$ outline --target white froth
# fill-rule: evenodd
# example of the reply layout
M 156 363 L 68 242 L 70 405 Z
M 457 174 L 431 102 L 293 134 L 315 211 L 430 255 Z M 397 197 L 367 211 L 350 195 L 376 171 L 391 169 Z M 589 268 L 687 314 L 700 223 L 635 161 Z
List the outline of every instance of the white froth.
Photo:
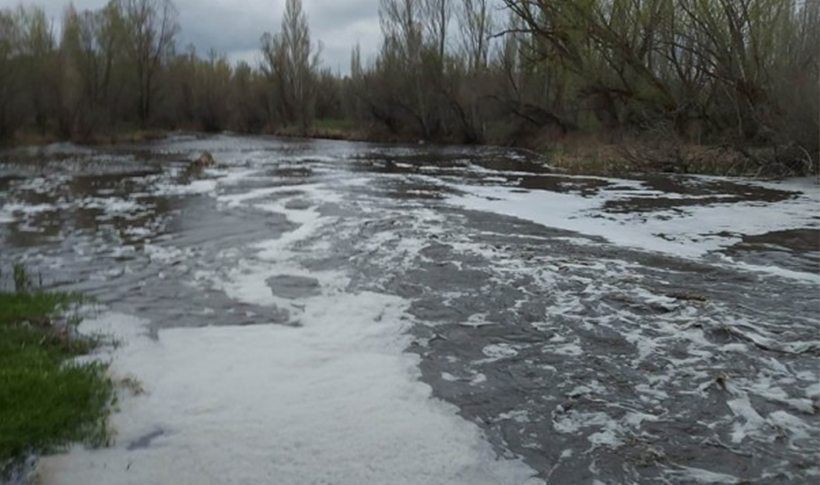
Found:
M 628 197 L 661 195 L 669 199 L 672 194 L 627 191 L 623 192 L 602 190 L 593 196 L 570 192 L 560 193 L 543 190 L 529 191 L 507 186 L 476 186 L 460 185 L 456 187 L 462 194 L 447 199 L 451 204 L 474 210 L 490 212 L 516 217 L 546 226 L 602 237 L 615 244 L 687 257 L 698 258 L 708 253 L 728 247 L 740 241 L 740 235 L 754 235 L 787 229 L 820 227 L 815 215 L 820 203 L 820 196 L 816 187 L 803 181 L 768 184 L 780 190 L 793 190 L 797 194 L 795 198 L 773 203 L 744 202 L 740 203 L 710 204 L 648 213 L 612 213 L 602 212 L 607 201 Z M 791 276 L 780 270 L 780 276 Z
M 714 472 L 698 468 L 685 466 L 677 466 L 677 470 L 669 473 L 679 480 L 683 480 L 683 483 L 694 483 L 719 485 L 733 485 L 741 483 L 741 480 L 731 475 Z
M 113 355 L 112 371 L 119 376 L 131 376 L 140 382 L 146 394 L 122 400 L 122 410 L 111 418 L 118 437 L 115 446 L 93 452 L 75 446 L 68 454 L 43 459 L 39 473 L 46 484 L 105 483 L 109 485 L 143 483 L 209 484 L 304 483 L 371 484 L 397 483 L 486 484 L 529 483 L 531 471 L 518 461 L 498 461 L 477 426 L 458 417 L 454 407 L 430 398 L 430 388 L 418 381 L 417 356 L 401 353 L 404 302 L 398 298 L 366 293 L 333 296 L 305 312 L 303 328 L 268 326 L 163 330 L 157 342 L 141 334 L 140 321 L 111 313 L 84 324 L 84 330 L 111 332 L 126 344 Z M 144 436 L 158 434 L 147 446 L 128 450 Z
M 111 354 L 113 375 L 137 379 L 146 393 L 122 398 L 121 411 L 111 416 L 117 444 L 94 452 L 76 446 L 67 454 L 44 458 L 38 471 L 44 485 L 103 483 L 109 485 L 154 483 L 195 484 L 390 484 L 539 484 L 532 470 L 518 459 L 499 459 L 478 426 L 459 417 L 456 407 L 433 398 L 430 387 L 420 381 L 419 356 L 402 352 L 411 343 L 405 331 L 413 323 L 407 314 L 408 300 L 375 293 L 347 293 L 344 273 L 307 271 L 298 264 L 299 252 L 308 239 L 336 219 L 322 217 L 316 209 L 288 210 L 286 200 L 298 196 L 326 202 L 335 195 L 319 186 L 299 186 L 296 194 L 282 194 L 295 188 L 262 189 L 217 199 L 224 208 L 250 204 L 258 209 L 281 213 L 300 227 L 280 237 L 248 248 L 224 251 L 221 272 L 198 271 L 193 284 L 220 288 L 237 301 L 287 307 L 301 326 L 216 327 L 160 330 L 156 341 L 147 336 L 146 323 L 124 315 L 108 314 L 82 324 L 84 332 L 100 331 L 114 335 L 124 344 Z M 320 292 L 292 303 L 274 295 L 265 280 L 283 274 L 314 278 L 319 284 Z M 153 258 L 172 259 L 179 255 L 173 248 L 148 244 L 145 251 Z M 469 382 L 479 384 L 482 376 L 476 375 Z
M 491 344 L 486 346 L 482 349 L 482 353 L 488 357 L 478 362 L 482 363 L 486 363 L 495 361 L 516 356 L 518 352 L 513 345 L 501 343 L 503 344 Z

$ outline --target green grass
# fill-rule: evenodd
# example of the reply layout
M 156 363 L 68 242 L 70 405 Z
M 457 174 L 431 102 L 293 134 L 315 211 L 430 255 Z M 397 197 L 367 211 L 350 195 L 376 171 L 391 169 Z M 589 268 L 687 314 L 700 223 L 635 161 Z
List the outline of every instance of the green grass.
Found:
M 48 323 L 53 316 L 62 312 L 67 312 L 72 305 L 88 302 L 88 298 L 76 293 L 50 292 L 37 290 L 29 292 L 0 292 L 0 325 L 20 324 L 26 321 L 33 323 Z
M 106 438 L 105 418 L 113 395 L 112 384 L 105 373 L 105 366 L 98 363 L 74 363 L 72 358 L 90 352 L 97 342 L 93 339 L 67 335 L 66 327 L 57 327 L 51 324 L 53 316 L 69 309 L 71 305 L 85 300 L 78 294 L 34 291 L 30 292 L 0 292 L 0 481 L 14 463 L 30 452 L 39 453 L 49 452 L 76 440 L 100 445 Z

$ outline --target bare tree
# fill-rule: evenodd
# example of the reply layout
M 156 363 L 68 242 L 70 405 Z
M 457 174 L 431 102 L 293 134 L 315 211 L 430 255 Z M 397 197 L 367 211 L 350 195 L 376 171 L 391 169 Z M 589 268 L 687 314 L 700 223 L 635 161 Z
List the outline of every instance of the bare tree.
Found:
M 19 36 L 18 27 L 14 16 L 11 11 L 0 10 L 0 140 L 13 134 L 19 123 L 19 118 L 15 105 L 18 98 L 18 83 L 16 78 L 15 59 L 17 55 L 17 40 Z
M 401 63 L 408 68 L 418 68 L 421 63 L 421 53 L 423 40 L 422 19 L 422 5 L 421 0 L 380 0 L 379 17 L 385 46 L 390 49 L 394 49 Z
M 58 117 L 58 123 L 63 136 L 87 138 L 99 127 L 104 113 L 106 100 L 104 96 L 107 89 L 106 64 L 105 51 L 101 43 L 100 30 L 100 22 L 101 14 L 89 11 L 77 12 L 72 4 L 64 10 L 59 57 L 60 57 L 61 85 L 59 89 L 60 103 Z
M 427 37 L 432 46 L 434 46 L 436 54 L 436 60 L 439 65 L 439 70 L 443 72 L 447 44 L 448 30 L 452 12 L 451 0 L 423 0 L 424 20 L 424 24 L 427 31 Z
M 461 8 L 459 14 L 463 46 L 468 56 L 470 68 L 474 71 L 478 71 L 487 68 L 490 39 L 493 27 L 493 20 L 489 0 L 462 0 Z
M 17 21 L 19 28 L 18 48 L 24 74 L 29 79 L 38 81 L 24 83 L 28 94 L 29 108 L 33 113 L 35 125 L 42 134 L 46 133 L 50 116 L 52 115 L 56 101 L 55 96 L 57 85 L 55 56 L 56 52 L 52 26 L 42 8 L 38 7 L 25 7 L 21 5 L 17 10 Z
M 125 23 L 120 3 L 116 1 L 110 1 L 105 7 L 94 13 L 96 48 L 101 63 L 100 96 L 101 105 L 106 108 L 105 120 L 112 124 L 118 118 L 122 95 L 126 82 L 119 82 L 134 76 L 126 70 L 128 60 L 125 51 L 126 40 Z
M 206 60 L 192 51 L 178 55 L 173 47 L 178 28 L 172 0 L 110 0 L 104 9 L 82 13 L 69 6 L 63 20 L 60 46 L 56 49 L 50 21 L 36 6 L 0 10 L 0 137 L 33 130 L 65 137 L 90 136 L 123 122 L 167 128 L 262 130 L 267 126 L 295 125 L 308 132 L 316 116 L 337 119 L 345 116 L 363 122 L 379 136 L 473 142 L 507 143 L 523 139 L 539 143 L 565 132 L 580 130 L 617 137 L 640 132 L 648 139 L 671 138 L 673 143 L 720 143 L 755 161 L 754 167 L 779 167 L 780 173 L 816 171 L 820 148 L 820 90 L 820 0 L 380 0 L 379 11 L 383 40 L 378 56 L 364 64 L 359 49 L 353 49 L 349 77 L 319 69 L 319 49 L 313 42 L 301 0 L 287 0 L 280 30 L 262 37 L 263 62 L 260 70 L 245 64 L 233 69 L 224 56 L 212 51 Z M 511 20 L 497 33 L 493 16 L 497 3 L 505 5 Z
M 315 107 L 315 80 L 318 69 L 321 48 L 312 44 L 307 15 L 303 10 L 301 0 L 287 0 L 285 11 L 280 32 L 275 34 L 265 33 L 262 38 L 262 48 L 264 60 L 263 69 L 274 84 L 279 102 L 282 103 L 281 112 L 286 123 L 299 123 L 305 131 L 312 126 Z
M 351 78 L 356 79 L 360 78 L 363 72 L 361 56 L 361 47 L 358 42 L 353 48 L 351 52 L 350 71 Z
M 393 91 L 390 96 L 390 103 L 395 104 L 409 114 L 418 124 L 421 135 L 425 138 L 429 138 L 432 131 L 429 117 L 430 111 L 428 91 L 424 85 L 423 74 L 424 20 L 422 0 L 381 0 L 379 12 L 383 39 L 381 66 L 386 68 L 383 73 L 387 75 L 388 90 Z
M 158 73 L 162 65 L 162 60 L 173 52 L 175 39 L 179 31 L 178 16 L 176 8 L 171 0 L 111 0 L 119 2 L 124 22 L 126 49 L 133 64 L 137 87 L 137 116 L 141 128 L 147 128 L 150 121 L 152 105 L 156 94 Z

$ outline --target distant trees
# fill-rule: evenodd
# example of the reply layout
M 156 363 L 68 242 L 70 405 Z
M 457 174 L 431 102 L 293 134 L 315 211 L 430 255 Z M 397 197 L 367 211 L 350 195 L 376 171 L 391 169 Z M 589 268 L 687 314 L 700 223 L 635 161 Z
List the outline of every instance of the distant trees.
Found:
M 0 134 L 11 134 L 26 121 L 30 122 L 35 131 L 45 134 L 56 103 L 55 92 L 57 75 L 54 36 L 45 14 L 41 8 L 20 6 L 16 9 L 0 11 L 0 74 Z
M 730 142 L 739 145 L 753 144 L 798 145 L 817 154 L 818 144 L 818 77 L 820 21 L 820 3 L 814 0 L 697 0 L 589 1 L 555 0 L 547 2 L 503 0 L 509 9 L 521 22 L 521 31 L 531 39 L 530 48 L 538 63 L 553 72 L 562 94 L 560 102 L 578 111 L 591 107 L 595 120 L 608 128 L 627 127 L 641 128 L 652 124 L 667 123 L 672 134 L 697 141 Z M 784 81 L 803 96 L 805 102 L 798 107 L 782 89 Z
M 13 9 L 0 9 L 0 139 L 9 137 L 19 130 L 83 140 L 122 129 L 159 127 L 174 128 L 181 127 L 211 131 L 233 128 L 242 131 L 259 132 L 268 123 L 265 105 L 268 101 L 262 73 L 246 64 L 234 68 L 223 55 L 212 52 L 203 60 L 193 51 L 177 54 L 176 39 L 180 30 L 175 5 L 169 0 L 110 0 L 102 9 L 79 11 L 71 4 L 64 10 L 59 42 L 55 39 L 53 27 L 41 8 L 24 6 Z
M 298 124 L 306 130 L 312 126 L 316 99 L 315 87 L 319 61 L 320 49 L 312 45 L 307 17 L 302 8 L 302 0 L 287 0 L 280 32 L 274 34 L 266 33 L 262 36 L 262 50 L 264 58 L 262 69 L 268 77 L 275 95 L 277 109 L 280 121 L 286 124 Z
M 268 81 L 260 71 L 253 68 L 245 62 L 241 62 L 234 68 L 231 86 L 230 104 L 232 113 L 228 126 L 235 130 L 244 133 L 258 133 L 263 131 L 270 118 L 267 107 L 269 96 Z
M 18 109 L 15 102 L 18 98 L 17 94 L 20 88 L 15 75 L 15 66 L 19 57 L 18 44 L 19 33 L 17 31 L 18 27 L 12 11 L 6 10 L 0 10 L 0 139 L 10 136 L 17 128 L 19 123 L 17 119 Z
M 226 130 L 231 122 L 231 102 L 235 96 L 232 88 L 234 72 L 226 57 L 211 50 L 205 59 L 197 56 L 195 49 L 191 47 L 185 55 L 179 55 L 174 58 L 165 75 L 164 86 L 169 90 L 163 111 L 173 116 L 166 122 L 187 128 L 215 132 Z M 247 86 L 248 91 L 253 89 Z
M 64 10 L 61 42 L 58 55 L 61 78 L 58 92 L 60 98 L 57 117 L 58 129 L 61 136 L 68 137 L 76 136 L 83 138 L 91 136 L 105 122 L 114 118 L 107 105 L 112 101 L 111 91 L 113 59 L 116 54 L 114 31 L 110 26 L 112 12 L 108 9 L 96 13 L 88 11 L 78 13 L 72 4 Z
M 452 11 L 452 0 L 423 0 L 422 9 L 424 16 L 423 22 L 426 27 L 426 34 L 429 38 L 434 50 L 436 61 L 439 66 L 439 70 L 443 70 L 444 66 L 444 61 L 447 49 L 447 42 Z
M 4 83 L 5 89 L 19 89 L 24 100 L 13 109 L 20 126 L 31 122 L 40 133 L 51 131 L 66 137 L 88 137 L 103 125 L 116 119 L 133 119 L 142 127 L 149 126 L 152 106 L 158 90 L 157 78 L 166 57 L 172 53 L 174 36 L 178 30 L 172 3 L 168 0 L 113 0 L 100 10 L 79 12 L 71 5 L 64 12 L 59 47 L 55 42 L 53 30 L 42 9 L 37 7 L 22 7 L 0 15 L 8 25 L 6 32 L 12 32 L 12 60 L 17 68 L 17 82 Z M 123 109 L 123 101 L 132 106 L 130 113 Z
M 762 164 L 773 161 L 796 171 L 816 170 L 820 141 L 820 0 L 378 0 L 382 43 L 376 57 L 364 60 L 358 45 L 351 52 L 350 72 L 344 75 L 320 69 L 320 46 L 313 42 L 302 0 L 287 0 L 280 28 L 261 37 L 262 65 L 231 64 L 224 55 L 211 51 L 201 57 L 193 48 L 177 51 L 178 14 L 171 0 L 112 0 L 94 12 L 65 8 L 59 39 L 41 7 L 0 8 L 0 140 L 21 131 L 83 140 L 118 130 L 152 127 L 244 132 L 279 131 L 309 133 L 316 119 L 342 120 L 377 138 L 434 140 L 475 143 L 513 143 L 576 132 L 610 135 L 660 133 L 665 141 L 727 145 Z
M 489 0 L 463 0 L 459 13 L 463 47 L 469 67 L 472 71 L 477 72 L 487 68 L 491 38 L 494 26 Z
M 140 127 L 147 128 L 150 120 L 152 106 L 156 95 L 157 77 L 162 64 L 173 52 L 175 38 L 179 31 L 176 8 L 170 0 L 115 0 L 122 16 L 124 46 L 135 76 L 136 92 L 136 112 Z
M 355 76 L 353 92 L 360 93 L 367 108 L 361 118 L 387 130 L 424 138 L 474 142 L 488 139 L 503 142 L 517 139 L 517 133 L 551 130 L 558 134 L 576 130 L 611 133 L 661 132 L 667 140 L 683 143 L 729 144 L 752 159 L 761 153 L 778 163 L 816 164 L 820 141 L 818 85 L 820 81 L 820 3 L 816 0 L 552 0 L 548 1 L 502 0 L 509 18 L 503 28 L 493 16 L 498 12 L 488 0 L 461 0 L 451 5 L 447 0 L 380 0 L 380 15 L 384 41 L 378 57 Z M 453 7 L 460 37 L 447 33 Z

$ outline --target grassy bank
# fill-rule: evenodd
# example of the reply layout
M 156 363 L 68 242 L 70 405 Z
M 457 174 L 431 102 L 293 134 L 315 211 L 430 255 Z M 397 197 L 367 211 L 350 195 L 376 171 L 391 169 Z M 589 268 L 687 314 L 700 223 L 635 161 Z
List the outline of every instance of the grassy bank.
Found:
M 644 174 L 665 173 L 731 176 L 744 176 L 789 177 L 817 173 L 817 167 L 812 156 L 796 146 L 739 146 L 731 144 L 701 144 L 686 142 L 672 136 L 649 136 L 645 134 L 622 134 L 614 133 L 607 136 L 584 134 L 570 134 L 559 136 L 534 137 L 522 141 L 520 145 L 545 155 L 549 164 L 573 174 L 586 175 L 621 176 L 628 174 Z
M 794 145 L 773 146 L 767 145 L 700 144 L 685 141 L 674 135 L 660 130 L 641 132 L 612 131 L 608 133 L 559 132 L 551 128 L 524 130 L 517 134 L 508 128 L 490 128 L 482 144 L 522 148 L 543 155 L 550 165 L 578 175 L 623 176 L 631 174 L 649 174 L 664 173 L 741 176 L 787 177 L 818 173 L 816 157 Z M 311 128 L 291 125 L 264 129 L 263 133 L 280 137 L 322 139 L 384 143 L 415 143 L 419 140 L 408 133 L 393 133 L 373 125 L 364 125 L 348 119 L 317 119 Z M 96 134 L 82 140 L 72 140 L 83 145 L 108 145 L 151 142 L 166 138 L 170 132 L 159 130 L 140 130 L 132 126 L 123 125 L 114 132 L 106 134 Z M 0 148 L 44 145 L 64 140 L 51 136 L 41 136 L 29 133 L 19 133 L 14 137 L 0 142 Z M 460 140 L 444 138 L 434 143 L 459 144 Z
M 316 119 L 312 127 L 307 129 L 299 126 L 283 126 L 270 130 L 270 134 L 283 137 L 308 138 L 353 141 L 375 141 L 373 133 L 358 126 L 353 120 L 337 119 Z
M 105 416 L 113 395 L 111 383 L 105 373 L 105 366 L 98 363 L 76 363 L 73 358 L 89 353 L 95 346 L 96 340 L 71 334 L 78 318 L 65 318 L 72 308 L 85 300 L 81 295 L 28 289 L 24 286 L 17 291 L 0 291 L 0 418 L 0 479 L 9 477 L 16 465 L 30 453 L 48 453 L 77 440 L 99 445 L 106 440 Z
M 484 144 L 515 147 L 531 150 L 544 156 L 550 165 L 576 175 L 622 176 L 629 174 L 647 174 L 666 173 L 732 176 L 755 176 L 786 177 L 818 172 L 817 166 L 810 154 L 794 146 L 739 146 L 731 144 L 703 144 L 688 142 L 660 129 L 643 133 L 618 131 L 602 134 L 574 132 L 561 134 L 551 128 L 514 133 L 495 129 L 489 130 Z M 350 120 L 316 119 L 313 128 L 281 127 L 270 132 L 276 136 L 390 143 L 413 143 L 419 140 L 409 135 L 391 133 L 369 126 L 361 126 Z M 445 140 L 438 142 L 459 144 L 458 140 Z

